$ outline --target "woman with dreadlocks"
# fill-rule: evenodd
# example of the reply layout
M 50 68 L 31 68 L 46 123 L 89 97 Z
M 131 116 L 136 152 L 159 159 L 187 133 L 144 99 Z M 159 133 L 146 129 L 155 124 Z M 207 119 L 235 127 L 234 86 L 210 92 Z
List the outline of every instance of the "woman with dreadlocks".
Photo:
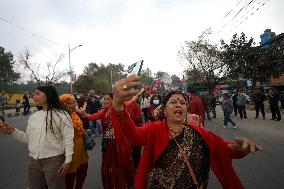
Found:
M 40 106 L 44 109 L 35 113 L 29 118 L 26 132 L 20 131 L 4 121 L 4 125 L 0 126 L 0 130 L 2 133 L 11 135 L 21 142 L 28 144 L 29 155 L 28 166 L 28 189 L 65 189 L 65 175 L 69 169 L 69 165 L 72 160 L 74 130 L 70 116 L 62 108 L 56 89 L 52 86 L 39 86 L 35 91 L 33 98 L 36 106 Z

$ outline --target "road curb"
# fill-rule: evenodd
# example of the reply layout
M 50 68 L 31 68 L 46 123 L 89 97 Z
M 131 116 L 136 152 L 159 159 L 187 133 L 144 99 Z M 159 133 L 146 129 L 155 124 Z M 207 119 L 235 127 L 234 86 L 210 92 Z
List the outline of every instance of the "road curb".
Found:
M 13 112 L 11 113 L 6 113 L 5 112 L 4 117 L 10 118 L 19 116 L 23 116 L 24 114 L 24 112 Z M 28 115 L 35 113 L 37 110 L 35 109 L 33 110 L 31 110 Z

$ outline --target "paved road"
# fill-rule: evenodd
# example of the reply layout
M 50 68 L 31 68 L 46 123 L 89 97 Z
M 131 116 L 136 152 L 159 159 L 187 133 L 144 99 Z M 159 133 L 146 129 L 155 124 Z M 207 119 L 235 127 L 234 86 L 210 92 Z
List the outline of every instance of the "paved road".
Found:
M 236 136 L 241 136 L 250 138 L 263 146 L 264 152 L 249 156 L 241 160 L 235 160 L 234 165 L 237 172 L 246 188 L 251 189 L 277 189 L 282 187 L 284 176 L 284 165 L 283 161 L 284 155 L 284 122 L 283 120 L 279 122 L 269 120 L 270 114 L 267 115 L 268 120 L 254 119 L 254 112 L 248 112 L 248 120 L 241 120 L 237 117 L 232 117 L 239 125 L 238 129 L 222 129 L 222 113 L 218 107 L 217 118 L 211 121 L 206 121 L 206 129 L 211 130 L 226 139 L 231 139 Z M 27 181 L 27 149 L 24 144 L 19 143 L 9 136 L 0 135 L 0 189 L 25 189 Z M 84 186 L 85 189 L 102 188 L 100 176 L 100 165 L 101 161 L 100 144 L 100 138 L 96 138 L 97 144 L 96 148 L 92 151 L 89 152 L 90 159 L 89 164 L 88 175 Z M 8 120 L 21 130 L 25 130 L 27 119 L 24 115 L 17 117 L 11 118 Z M 211 174 L 208 189 L 219 189 L 221 187 L 213 174 Z

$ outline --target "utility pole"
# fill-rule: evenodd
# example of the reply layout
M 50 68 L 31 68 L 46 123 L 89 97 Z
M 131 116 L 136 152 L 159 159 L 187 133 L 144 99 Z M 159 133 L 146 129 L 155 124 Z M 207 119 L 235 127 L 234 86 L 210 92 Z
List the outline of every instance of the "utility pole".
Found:
M 71 51 L 72 51 L 77 48 L 82 46 L 83 45 L 79 45 L 71 49 L 69 43 L 68 45 L 68 53 L 69 57 L 68 55 L 69 59 L 69 68 L 70 82 L 70 93 L 73 94 L 73 83 L 72 83 L 73 81 L 72 76 L 73 78 L 73 73 L 71 65 L 71 56 L 70 58 Z

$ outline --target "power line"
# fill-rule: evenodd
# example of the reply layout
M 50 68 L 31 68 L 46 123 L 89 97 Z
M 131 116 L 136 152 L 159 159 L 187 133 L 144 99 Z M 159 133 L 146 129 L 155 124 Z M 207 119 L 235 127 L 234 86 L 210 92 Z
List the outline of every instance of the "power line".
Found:
M 226 13 L 220 21 L 220 23 L 230 15 L 233 11 L 243 0 L 242 0 L 238 1 L 238 2 L 231 10 Z M 217 25 L 218 25 L 218 24 L 217 23 Z M 224 27 L 224 26 L 223 25 L 223 27 Z M 211 28 L 211 27 L 210 26 L 210 28 Z
M 256 0 L 250 0 L 250 2 L 246 3 L 243 7 L 242 5 L 242 9 L 241 7 L 236 14 L 235 14 L 231 20 L 227 22 L 219 29 L 218 33 L 219 33 L 231 22 L 244 10 L 246 10 L 249 5 L 255 1 Z M 239 1 L 238 5 L 240 3 Z
M 234 16 L 231 20 L 232 21 L 237 17 L 244 8 L 248 6 L 253 2 L 256 0 L 251 0 L 248 4 L 244 5 Z
M 234 29 L 236 29 L 237 28 L 243 23 L 250 17 L 254 15 L 259 9 L 260 11 L 260 8 L 264 6 L 269 0 L 265 0 L 262 2 L 259 1 L 258 4 L 260 6 L 256 7 L 257 6 L 252 7 L 252 9 L 248 11 L 246 15 L 242 15 L 246 17 L 245 18 L 239 21 L 241 22 L 237 23 L 236 24 L 235 26 L 233 24 L 230 30 L 230 32 Z M 232 27 L 234 26 L 234 28 Z
M 250 2 L 246 3 L 235 15 L 231 20 L 223 25 L 223 27 L 217 32 L 219 33 L 227 27 L 230 33 L 232 31 L 238 27 L 263 6 L 268 2 L 265 2 L 270 0 L 264 0 L 262 3 L 260 0 L 254 1 L 256 0 L 250 0 Z M 239 14 L 244 11 L 246 11 L 240 18 L 236 18 L 238 17 L 242 14 Z M 230 22 L 231 22 L 233 23 L 229 26 L 228 26 Z M 253 7 L 252 8 L 248 9 L 249 7 Z M 233 20 L 234 20 L 236 21 L 232 22 Z M 245 10 L 249 9 L 248 10 L 248 11 Z M 242 19 L 243 18 L 245 19 Z
M 4 18 L 1 18 L 0 16 L 0 20 L 13 26 L 13 27 L 17 27 L 16 28 L 30 34 L 35 37 L 39 38 L 40 39 L 48 42 L 58 46 L 66 48 L 65 47 L 65 46 L 57 42 L 55 42 L 43 36 L 29 30 L 11 21 Z
M 234 9 L 236 7 L 244 0 L 240 0 L 235 6 L 235 7 L 230 10 L 223 18 L 222 20 L 224 20 Z

